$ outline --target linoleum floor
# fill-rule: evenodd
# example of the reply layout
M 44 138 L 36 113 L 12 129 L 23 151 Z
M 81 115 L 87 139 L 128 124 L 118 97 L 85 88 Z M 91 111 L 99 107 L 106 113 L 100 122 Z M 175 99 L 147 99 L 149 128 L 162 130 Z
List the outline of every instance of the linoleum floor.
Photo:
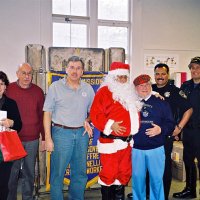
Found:
M 101 195 L 100 188 L 90 188 L 92 189 L 87 189 L 85 193 L 85 200 L 101 200 Z M 169 200 L 175 200 L 172 196 L 173 193 L 176 192 L 182 191 L 185 185 L 185 182 L 183 182 L 173 179 L 171 188 L 170 193 L 170 195 Z M 50 200 L 49 193 L 47 192 L 45 192 L 45 186 L 41 186 L 41 190 L 40 188 L 38 195 L 35 196 L 35 200 Z M 196 199 L 194 200 L 200 200 L 199 189 L 199 182 L 198 180 L 197 187 L 197 191 L 198 195 Z M 129 186 L 127 186 L 125 190 L 126 195 L 131 192 L 131 187 Z M 19 189 L 18 196 L 17 200 L 21 200 L 22 199 L 21 196 L 20 187 Z M 64 200 L 67 200 L 67 192 L 68 191 L 64 192 Z M 126 199 L 127 200 L 128 200 L 127 196 Z

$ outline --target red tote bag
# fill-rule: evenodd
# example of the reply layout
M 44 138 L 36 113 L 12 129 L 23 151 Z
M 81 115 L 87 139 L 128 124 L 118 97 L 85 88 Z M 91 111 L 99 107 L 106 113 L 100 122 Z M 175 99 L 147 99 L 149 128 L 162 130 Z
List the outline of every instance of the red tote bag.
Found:
M 24 157 L 28 154 L 27 153 L 24 148 L 18 135 L 16 131 L 3 131 L 1 132 L 0 133 L 0 144 L 3 157 L 4 161 L 4 162 L 16 160 Z

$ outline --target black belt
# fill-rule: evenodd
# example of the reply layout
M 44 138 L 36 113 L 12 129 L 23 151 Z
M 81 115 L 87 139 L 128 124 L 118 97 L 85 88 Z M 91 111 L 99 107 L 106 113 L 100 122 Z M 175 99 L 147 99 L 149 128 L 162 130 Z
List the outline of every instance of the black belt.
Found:
M 122 141 L 129 142 L 132 140 L 133 136 L 131 135 L 130 135 L 127 137 L 118 136 L 112 135 L 105 135 L 105 134 L 101 132 L 100 135 L 100 137 L 104 138 L 115 139 L 121 139 Z
M 83 126 L 77 127 L 70 127 L 58 124 L 54 123 L 52 123 L 52 126 L 55 126 L 60 127 L 64 129 L 78 129 L 83 128 Z

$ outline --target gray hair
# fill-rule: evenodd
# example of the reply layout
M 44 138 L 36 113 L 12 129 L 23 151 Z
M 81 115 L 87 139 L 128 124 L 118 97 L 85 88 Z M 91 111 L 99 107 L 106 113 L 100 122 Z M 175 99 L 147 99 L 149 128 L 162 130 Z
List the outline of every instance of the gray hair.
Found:
M 83 59 L 77 56 L 72 56 L 68 58 L 67 65 L 68 67 L 69 62 L 79 62 L 80 61 L 82 65 L 82 66 L 84 70 L 84 64 L 85 66 Z
M 30 64 L 25 62 L 26 63 L 22 63 L 17 66 L 17 73 L 23 65 L 27 65 L 31 67 L 32 71 L 33 69 L 33 68 Z

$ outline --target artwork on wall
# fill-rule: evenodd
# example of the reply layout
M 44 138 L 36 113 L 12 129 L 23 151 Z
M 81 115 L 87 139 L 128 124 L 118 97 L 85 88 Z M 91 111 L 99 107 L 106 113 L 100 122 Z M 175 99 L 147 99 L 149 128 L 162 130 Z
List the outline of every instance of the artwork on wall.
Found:
M 144 57 L 144 66 L 147 68 L 154 68 L 155 65 L 159 63 L 163 63 L 167 64 L 170 68 L 177 68 L 179 60 L 179 56 L 177 55 L 159 54 L 145 54 Z
M 125 50 L 124 48 L 120 48 L 113 47 L 109 48 L 109 66 L 110 66 L 112 62 L 121 62 L 125 63 Z
M 74 55 L 78 56 L 82 58 L 85 64 L 85 71 L 104 71 L 105 67 L 105 53 L 104 49 L 98 48 L 83 48 L 63 47 L 50 47 L 49 50 L 49 70 L 52 71 L 65 71 L 65 69 L 67 62 L 68 58 Z
M 31 65 L 33 67 L 34 71 L 41 72 L 45 72 L 46 70 L 46 52 L 44 46 L 39 44 L 29 44 L 25 46 L 25 61 Z
M 125 49 L 123 48 L 113 47 L 109 47 L 111 48 L 105 49 L 105 72 L 108 72 L 111 64 L 113 62 L 121 62 L 125 63 Z
M 68 58 L 74 55 L 78 56 L 82 58 L 85 64 L 85 72 L 108 72 L 110 64 L 115 61 L 118 62 L 125 62 L 125 49 L 122 48 L 112 47 L 106 50 L 106 57 L 105 54 L 105 50 L 101 48 L 84 48 L 62 47 L 49 47 L 48 55 L 49 65 L 49 71 L 54 72 L 65 72 L 66 67 Z M 43 89 L 44 93 L 46 93 L 46 51 L 43 45 L 37 44 L 29 44 L 25 46 L 26 62 L 32 66 L 34 70 L 33 77 L 32 81 Z

